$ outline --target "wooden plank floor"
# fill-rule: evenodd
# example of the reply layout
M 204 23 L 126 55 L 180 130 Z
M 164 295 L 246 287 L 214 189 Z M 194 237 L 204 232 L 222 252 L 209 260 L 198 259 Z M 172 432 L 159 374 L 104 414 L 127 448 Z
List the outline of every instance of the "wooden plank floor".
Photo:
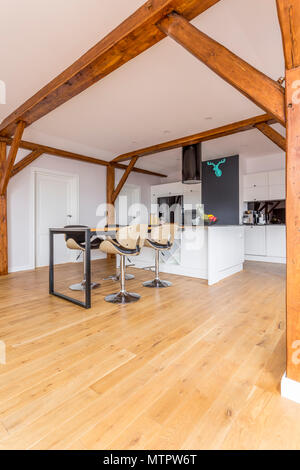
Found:
M 300 448 L 300 406 L 281 398 L 279 391 L 280 380 L 285 368 L 285 266 L 272 264 L 246 263 L 245 271 L 210 287 L 204 281 L 164 274 L 163 278 L 173 280 L 173 288 L 158 291 L 144 288 L 140 284 L 151 277 L 151 273 L 131 268 L 137 279 L 127 282 L 129 290 L 141 293 L 142 299 L 138 303 L 125 306 L 114 306 L 103 301 L 104 296 L 117 290 L 117 284 L 112 281 L 101 281 L 102 287 L 93 293 L 93 308 L 86 310 L 48 295 L 48 270 L 43 268 L 32 272 L 11 274 L 0 279 L 0 339 L 6 343 L 7 363 L 0 366 L 0 449 L 275 449 Z M 80 265 L 65 265 L 57 268 L 60 287 L 80 280 Z M 111 262 L 103 260 L 93 263 L 93 279 L 101 280 L 114 270 Z

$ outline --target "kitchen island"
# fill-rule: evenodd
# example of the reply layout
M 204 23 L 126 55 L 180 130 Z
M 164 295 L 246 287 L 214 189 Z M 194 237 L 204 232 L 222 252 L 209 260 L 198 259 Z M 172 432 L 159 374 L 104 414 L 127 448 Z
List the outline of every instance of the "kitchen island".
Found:
M 171 250 L 161 253 L 160 260 L 160 272 L 169 273 L 208 280 L 208 285 L 212 285 L 227 277 L 243 270 L 244 256 L 244 226 L 236 225 L 231 225 L 225 226 L 217 224 L 210 226 L 185 227 L 179 231 Z M 140 256 L 132 258 L 130 261 L 138 268 L 146 268 L 154 265 L 154 250 L 144 247 Z

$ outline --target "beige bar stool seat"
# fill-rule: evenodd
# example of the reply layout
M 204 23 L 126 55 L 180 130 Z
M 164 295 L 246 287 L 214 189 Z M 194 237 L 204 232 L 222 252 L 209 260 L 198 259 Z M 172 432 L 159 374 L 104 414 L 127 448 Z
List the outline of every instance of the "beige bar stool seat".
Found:
M 101 243 L 99 248 L 103 253 L 120 255 L 120 292 L 109 295 L 104 299 L 108 302 L 118 304 L 126 304 L 137 301 L 141 298 L 139 294 L 127 292 L 125 286 L 125 260 L 126 256 L 138 256 L 144 244 L 147 234 L 148 226 L 146 225 L 141 224 L 120 228 L 119 229 L 116 235 L 116 239 L 108 238 Z
M 156 227 L 152 227 L 150 237 L 145 240 L 145 247 L 151 248 L 155 250 L 155 279 L 144 283 L 143 284 L 144 287 L 155 288 L 164 288 L 169 287 L 173 284 L 168 281 L 164 281 L 159 278 L 159 257 L 161 252 L 171 249 L 173 245 L 174 241 L 175 235 L 178 229 L 178 225 L 174 224 L 165 224 Z
M 78 228 L 79 230 L 78 232 L 66 232 L 65 236 L 65 240 L 67 248 L 73 250 L 84 252 L 85 250 L 85 236 L 84 232 L 80 231 L 80 227 L 81 228 L 88 228 L 87 226 L 77 225 L 68 225 L 63 228 Z M 79 283 L 69 286 L 69 289 L 76 291 L 84 291 L 86 287 L 86 280 L 84 279 Z M 99 238 L 91 238 L 91 250 L 99 249 L 100 244 L 103 240 Z M 101 286 L 99 283 L 91 283 L 91 289 L 95 289 Z M 84 258 L 84 264 L 85 262 L 85 255 Z M 85 266 L 84 271 L 85 273 Z
M 121 280 L 121 276 L 120 272 L 116 271 L 117 272 L 113 275 L 111 275 L 104 279 L 105 280 L 112 280 L 116 282 L 118 282 Z M 131 280 L 135 278 L 135 276 L 131 274 L 125 272 L 125 278 L 126 282 L 127 280 Z M 119 228 L 119 225 L 114 225 L 111 227 L 115 227 Z M 126 272 L 126 257 L 125 259 L 125 270 Z M 107 225 L 105 226 L 108 228 L 111 226 Z

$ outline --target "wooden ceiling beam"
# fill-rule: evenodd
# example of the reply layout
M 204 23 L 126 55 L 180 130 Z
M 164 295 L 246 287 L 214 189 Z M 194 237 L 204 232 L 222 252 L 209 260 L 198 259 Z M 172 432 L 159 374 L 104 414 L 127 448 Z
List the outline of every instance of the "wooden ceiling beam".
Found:
M 79 154 L 56 148 L 21 140 L 19 147 L 27 150 L 41 152 L 41 154 L 45 154 L 80 161 L 93 164 L 101 165 L 106 167 L 110 165 L 110 162 L 103 160 Z M 168 176 L 167 175 L 156 172 L 151 171 L 140 168 L 132 168 L 134 172 L 151 176 L 156 176 L 164 178 Z M 12 145 L 13 139 L 5 137 L 0 137 L 0 142 L 4 142 L 8 145 Z M 126 170 L 127 166 L 119 163 L 113 163 L 114 167 L 119 169 Z
M 277 82 L 273 80 L 252 66 L 223 46 L 196 28 L 183 16 L 173 12 L 157 24 L 158 28 L 178 43 L 206 65 L 228 83 L 234 87 L 257 105 L 273 116 L 277 121 L 284 125 L 285 123 L 285 97 L 284 88 Z
M 168 176 L 166 175 L 161 173 L 148 170 L 140 168 L 135 167 L 131 170 L 136 173 L 145 174 L 150 176 L 154 176 L 162 178 L 166 178 Z M 127 165 L 125 165 L 118 163 L 110 162 L 113 167 L 120 169 L 125 170 L 128 168 Z
M 299 0 L 277 0 L 277 8 L 279 21 L 281 29 L 286 66 L 286 69 L 291 69 L 300 66 L 300 17 Z
M 85 162 L 99 164 L 99 165 L 108 166 L 109 162 L 99 159 L 88 157 L 84 155 L 79 154 L 56 148 L 44 145 L 22 140 L 20 143 L 20 148 L 32 151 L 36 150 L 41 151 L 46 154 L 65 158 L 83 161 Z M 13 140 L 10 138 L 0 136 L 0 141 L 7 143 L 9 145 L 11 145 Z
M 42 155 L 43 153 L 44 152 L 37 150 L 35 150 L 33 151 L 13 166 L 13 168 L 11 172 L 11 177 L 15 176 L 17 174 Z
M 112 203 L 114 204 L 123 187 L 127 180 L 132 170 L 138 159 L 138 157 L 135 157 L 131 159 L 130 163 L 126 169 L 117 187 L 114 191 L 112 195 Z
M 244 120 L 210 130 L 176 139 L 133 151 L 119 156 L 114 159 L 113 162 L 119 162 L 126 161 L 136 156 L 143 157 L 152 155 L 160 152 L 182 147 L 223 137 L 252 129 L 256 125 L 262 123 L 274 123 L 275 121 L 272 116 L 264 113 L 263 115 L 257 116 Z
M 284 151 L 286 151 L 286 139 L 278 132 L 267 124 L 265 123 L 260 123 L 255 126 L 258 130 L 271 140 L 274 143 Z
M 21 139 L 25 128 L 25 122 L 20 121 L 17 126 L 15 134 L 11 144 L 10 150 L 4 166 L 3 173 L 0 184 L 0 195 L 3 196 L 5 195 L 7 187 L 15 160 L 20 144 Z
M 0 125 L 0 134 L 9 137 L 14 134 L 17 123 L 21 120 L 25 121 L 28 126 L 66 102 L 149 48 L 164 38 L 165 34 L 156 27 L 157 22 L 174 10 L 177 11 L 189 20 L 203 12 L 218 2 L 220 0 L 149 0 L 91 49 L 11 114 Z

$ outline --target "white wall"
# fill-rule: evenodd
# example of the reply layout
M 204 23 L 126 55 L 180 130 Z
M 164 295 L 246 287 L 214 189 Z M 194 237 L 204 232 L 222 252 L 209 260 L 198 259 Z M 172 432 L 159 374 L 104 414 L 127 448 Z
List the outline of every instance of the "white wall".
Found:
M 130 184 L 139 186 L 142 188 L 141 193 L 141 203 L 147 207 L 149 215 L 151 211 L 151 186 L 161 183 L 161 178 L 159 177 L 137 173 L 132 172 L 127 180 L 127 184 Z M 122 176 L 123 172 L 122 170 L 116 170 L 116 186 Z
M 285 167 L 285 155 L 284 151 L 277 154 L 246 159 L 245 172 L 244 174 L 268 171 L 284 169 Z
M 106 202 L 106 168 L 102 166 L 51 156 L 44 155 L 38 159 L 10 180 L 8 188 L 8 246 L 9 272 L 29 269 L 33 269 L 33 249 L 32 245 L 33 227 L 33 187 L 32 168 L 38 168 L 47 169 L 54 171 L 72 174 L 79 176 L 79 223 L 83 225 L 96 226 L 100 219 L 96 215 L 96 210 L 99 204 Z M 128 178 L 128 183 L 139 185 L 142 187 L 142 202 L 150 207 L 150 186 L 159 182 L 161 178 L 135 173 Z M 29 151 L 19 151 L 17 161 L 23 158 Z M 122 174 L 122 170 L 117 170 L 116 181 L 116 185 Z

